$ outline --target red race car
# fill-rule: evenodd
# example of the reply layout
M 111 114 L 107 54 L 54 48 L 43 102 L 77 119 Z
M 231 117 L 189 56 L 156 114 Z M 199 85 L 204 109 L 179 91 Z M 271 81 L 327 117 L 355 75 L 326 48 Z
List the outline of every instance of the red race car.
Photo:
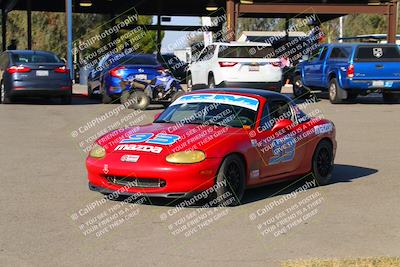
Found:
M 289 98 L 281 94 L 263 90 L 249 89 L 208 89 L 193 92 L 182 96 L 173 102 L 168 108 L 158 115 L 153 123 L 134 128 L 118 129 L 103 136 L 96 141 L 86 161 L 90 189 L 107 194 L 115 192 L 125 195 L 141 193 L 148 196 L 177 198 L 191 196 L 215 188 L 213 195 L 217 197 L 229 193 L 236 197 L 232 205 L 238 205 L 246 188 L 264 185 L 269 183 L 297 178 L 307 174 L 312 173 L 318 184 L 326 184 L 330 180 L 336 151 L 335 128 L 331 121 L 321 118 L 308 116 Z

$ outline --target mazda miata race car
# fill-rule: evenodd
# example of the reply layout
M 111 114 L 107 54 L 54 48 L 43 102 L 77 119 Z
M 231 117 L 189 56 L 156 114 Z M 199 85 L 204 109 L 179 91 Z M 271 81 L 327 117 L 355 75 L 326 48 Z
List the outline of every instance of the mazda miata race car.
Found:
M 247 89 L 209 89 L 195 91 L 180 97 L 154 119 L 153 123 L 134 128 L 119 129 L 108 133 L 97 140 L 93 146 L 86 161 L 90 189 L 107 194 L 117 192 L 123 195 L 142 194 L 147 196 L 176 198 L 192 196 L 208 190 L 218 184 L 212 194 L 217 197 L 229 193 L 236 199 L 231 204 L 238 205 L 246 188 L 259 186 L 274 182 L 298 178 L 311 173 L 318 184 L 326 184 L 330 181 L 336 150 L 335 127 L 332 122 L 323 118 L 308 116 L 289 98 L 281 94 L 265 90 Z

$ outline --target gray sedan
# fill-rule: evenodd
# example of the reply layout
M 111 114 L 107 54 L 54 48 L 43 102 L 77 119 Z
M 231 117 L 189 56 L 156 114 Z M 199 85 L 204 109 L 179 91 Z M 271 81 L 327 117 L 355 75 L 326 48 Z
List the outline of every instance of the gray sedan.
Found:
M 3 52 L 0 56 L 0 77 L 1 81 L 0 88 L 0 103 L 11 103 L 17 97 L 55 97 L 60 98 L 62 104 L 70 104 L 72 96 L 72 83 L 69 71 L 64 62 L 58 56 L 51 52 L 30 50 L 12 50 Z

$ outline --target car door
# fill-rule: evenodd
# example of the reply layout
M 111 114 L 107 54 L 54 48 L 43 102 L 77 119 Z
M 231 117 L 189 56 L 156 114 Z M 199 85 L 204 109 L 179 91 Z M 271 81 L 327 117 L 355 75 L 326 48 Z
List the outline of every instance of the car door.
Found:
M 327 46 L 323 46 L 318 49 L 318 50 L 311 54 L 311 55 L 307 62 L 304 66 L 304 74 L 303 78 L 304 80 L 304 84 L 308 86 L 318 86 L 322 77 L 322 69 L 328 48 Z
M 201 84 L 202 82 L 201 76 L 202 68 L 202 61 L 204 58 L 206 54 L 206 49 L 204 48 L 200 53 L 198 57 L 191 63 L 190 68 L 192 81 L 193 85 Z
M 208 75 L 211 70 L 216 46 L 214 45 L 210 45 L 205 48 L 205 53 L 201 61 L 199 70 L 200 84 L 208 84 Z
M 302 143 L 297 143 L 297 135 L 298 127 L 302 127 L 297 122 L 292 106 L 287 100 L 281 99 L 269 100 L 264 108 L 261 121 L 262 129 L 257 141 L 260 144 L 259 149 L 259 153 L 263 163 L 260 169 L 260 176 L 264 179 L 269 179 L 274 180 L 274 176 L 292 172 L 300 165 L 305 149 Z M 289 120 L 293 123 L 291 125 L 283 128 L 276 128 L 277 125 L 284 120 Z

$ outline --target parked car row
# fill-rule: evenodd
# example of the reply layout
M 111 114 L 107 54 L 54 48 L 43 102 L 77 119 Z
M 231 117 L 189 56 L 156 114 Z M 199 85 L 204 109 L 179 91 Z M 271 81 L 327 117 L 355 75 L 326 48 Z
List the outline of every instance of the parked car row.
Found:
M 180 83 L 187 82 L 188 91 L 201 88 L 227 87 L 256 88 L 280 92 L 283 82 L 283 59 L 276 56 L 275 48 L 266 43 L 246 42 L 215 42 L 203 49 L 190 64 L 184 63 L 172 54 L 161 55 L 112 53 L 105 55 L 89 73 L 87 81 L 89 97 L 101 96 L 102 103 L 110 103 L 120 98 L 125 90 L 124 100 L 135 98 L 142 108 L 153 102 L 167 106 L 182 89 Z M 294 69 L 293 78 L 293 92 L 295 97 L 306 97 L 314 90 L 328 91 L 330 102 L 335 104 L 353 100 L 358 96 L 373 93 L 381 93 L 385 102 L 400 102 L 400 49 L 396 44 L 342 43 L 340 44 L 324 44 L 303 59 Z M 65 104 L 71 103 L 72 85 L 69 71 L 63 60 L 52 52 L 29 50 L 12 50 L 3 52 L 0 56 L 0 99 L 1 103 L 9 103 L 19 96 L 57 97 Z M 142 84 L 137 89 L 133 80 Z

